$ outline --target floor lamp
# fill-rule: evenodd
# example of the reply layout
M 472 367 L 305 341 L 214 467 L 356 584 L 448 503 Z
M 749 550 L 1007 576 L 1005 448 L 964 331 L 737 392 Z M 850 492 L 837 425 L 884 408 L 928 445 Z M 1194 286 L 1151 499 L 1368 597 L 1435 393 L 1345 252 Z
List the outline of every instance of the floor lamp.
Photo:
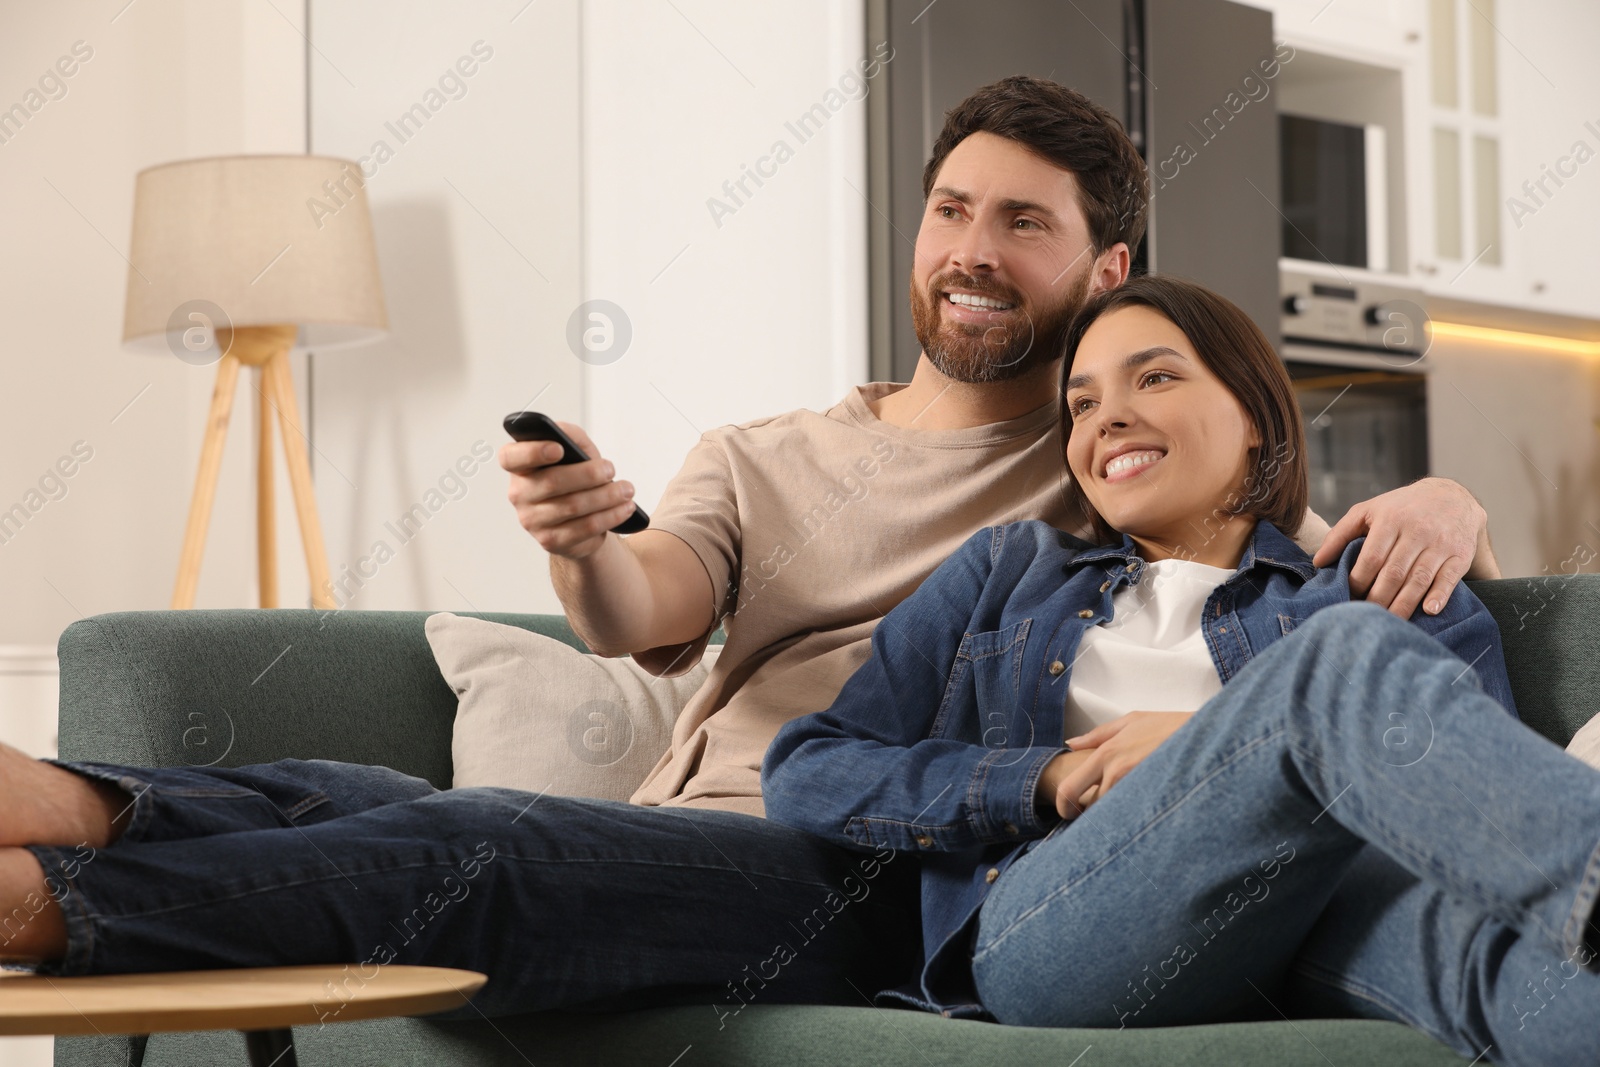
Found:
M 316 608 L 333 608 L 335 604 L 309 463 L 307 439 L 296 404 L 289 354 L 297 342 L 320 351 L 377 339 L 388 327 L 362 173 L 356 163 L 322 156 L 224 156 L 182 161 L 145 169 L 137 175 L 123 341 L 130 348 L 167 352 L 194 366 L 216 365 L 216 377 L 171 607 L 193 607 L 239 369 L 250 366 L 258 399 L 257 556 L 261 607 L 278 606 L 273 502 L 272 425 L 279 426 Z

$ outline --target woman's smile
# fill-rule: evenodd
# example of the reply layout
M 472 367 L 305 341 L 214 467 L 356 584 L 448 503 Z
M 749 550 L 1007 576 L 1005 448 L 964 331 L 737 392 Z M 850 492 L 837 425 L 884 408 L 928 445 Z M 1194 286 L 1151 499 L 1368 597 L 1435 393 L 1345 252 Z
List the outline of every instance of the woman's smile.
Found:
M 1150 467 L 1161 460 L 1166 454 L 1165 450 L 1152 446 L 1129 444 L 1111 449 L 1101 467 L 1102 478 L 1108 483 L 1117 483 L 1147 473 Z

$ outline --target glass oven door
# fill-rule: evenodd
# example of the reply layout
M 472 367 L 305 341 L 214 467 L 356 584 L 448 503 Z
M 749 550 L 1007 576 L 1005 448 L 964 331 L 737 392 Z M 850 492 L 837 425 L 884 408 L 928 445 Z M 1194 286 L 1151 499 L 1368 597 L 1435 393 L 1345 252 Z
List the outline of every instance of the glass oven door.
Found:
M 1311 508 L 1332 525 L 1353 505 L 1428 475 L 1427 376 L 1421 373 L 1290 360 L 1285 362 L 1302 407 L 1306 429 Z

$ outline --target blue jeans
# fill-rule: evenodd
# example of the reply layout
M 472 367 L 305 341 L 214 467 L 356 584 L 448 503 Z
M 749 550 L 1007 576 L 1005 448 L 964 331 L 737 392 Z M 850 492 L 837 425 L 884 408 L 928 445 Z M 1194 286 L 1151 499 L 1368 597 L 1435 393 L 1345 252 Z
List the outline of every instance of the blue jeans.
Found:
M 981 1001 L 1004 1023 L 1056 1026 L 1161 1026 L 1244 1019 L 1352 1015 L 1404 1021 L 1470 1058 L 1511 1064 L 1600 1063 L 1600 935 L 1590 921 L 1600 883 L 1600 774 L 1508 715 L 1442 645 L 1373 605 L 1359 603 L 1326 608 L 1252 661 L 1234 680 L 1076 820 L 1060 825 L 1005 871 L 982 906 L 974 942 L 974 976 Z
M 40 971 L 63 975 L 348 962 L 354 983 L 372 979 L 386 962 L 456 967 L 485 972 L 490 981 L 470 1003 L 441 1017 L 469 1018 L 553 1008 L 589 1010 L 703 1002 L 727 1023 L 747 1003 L 863 1003 L 863 993 L 901 980 L 917 943 L 914 864 L 839 847 L 797 830 L 741 813 L 546 796 L 495 787 L 436 791 L 428 782 L 383 768 L 310 759 L 237 768 L 148 768 L 52 761 L 77 773 L 111 782 L 134 795 L 131 821 L 118 841 L 105 849 L 31 846 L 60 900 L 67 927 L 67 954 Z

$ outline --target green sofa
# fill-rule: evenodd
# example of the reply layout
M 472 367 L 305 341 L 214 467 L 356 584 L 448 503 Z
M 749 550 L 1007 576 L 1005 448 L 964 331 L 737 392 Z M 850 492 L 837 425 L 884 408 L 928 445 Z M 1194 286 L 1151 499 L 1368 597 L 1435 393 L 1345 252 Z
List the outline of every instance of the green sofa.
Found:
M 110 613 L 71 624 L 59 640 L 61 757 L 138 765 L 247 764 L 299 756 L 386 765 L 449 787 L 454 696 L 437 671 L 422 626 L 428 612 L 319 612 L 283 609 Z M 1228 1065 L 1234 1067 L 1371 1063 L 1394 1067 L 1464 1067 L 1468 1062 L 1424 1034 L 1397 1023 L 1350 1020 L 1298 1020 L 1123 1031 L 1016 1028 L 867 1006 L 752 1005 L 723 1027 L 710 1006 L 659 1008 L 617 1014 L 541 1013 L 461 1023 L 412 1018 L 303 1028 L 295 1034 L 301 1063 L 433 1067 L 440 1065 L 717 1064 L 927 1066 L 935 1065 Z M 1600 704 L 1600 575 L 1474 583 L 1501 624 L 1514 691 L 1526 724 L 1563 746 Z M 237 1032 L 154 1034 L 143 1062 L 152 1066 L 245 1063 L 243 1040 Z M 55 1063 L 63 1067 L 123 1067 L 131 1051 L 128 1037 L 58 1038 Z M 559 616 L 479 615 L 578 643 Z

